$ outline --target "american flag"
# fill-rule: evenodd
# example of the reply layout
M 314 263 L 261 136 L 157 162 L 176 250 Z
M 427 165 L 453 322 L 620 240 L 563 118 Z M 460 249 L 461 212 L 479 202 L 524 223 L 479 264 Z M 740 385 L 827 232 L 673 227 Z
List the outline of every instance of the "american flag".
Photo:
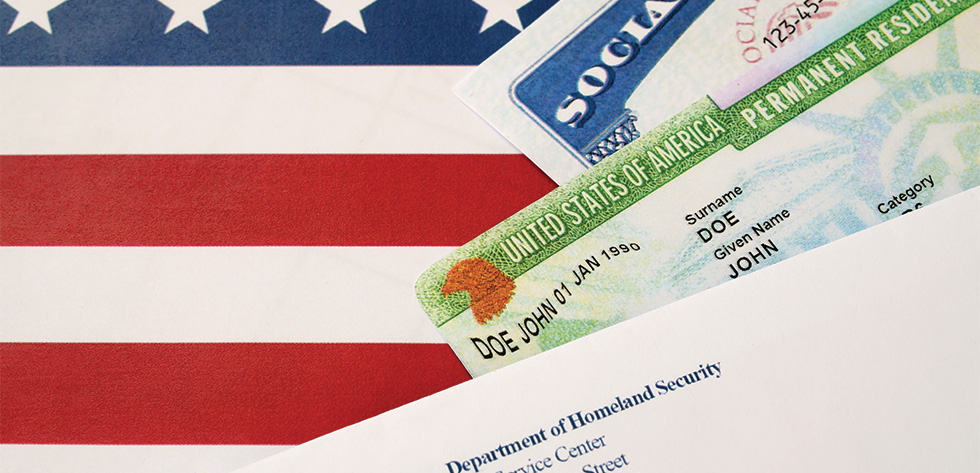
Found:
M 0 4 L 0 472 L 73 472 L 226 471 L 459 383 L 470 378 L 424 314 L 414 297 L 414 278 L 431 263 L 554 188 L 555 184 L 449 93 L 452 85 L 551 6 L 554 0 L 3 0 Z

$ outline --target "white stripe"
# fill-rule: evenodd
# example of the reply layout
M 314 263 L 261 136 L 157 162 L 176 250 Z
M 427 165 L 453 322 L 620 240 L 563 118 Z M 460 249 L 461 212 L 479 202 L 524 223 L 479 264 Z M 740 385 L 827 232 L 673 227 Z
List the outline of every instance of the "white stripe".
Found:
M 126 247 L 111 248 L 69 247 L 0 247 L 0 299 L 4 316 L 0 318 L 0 342 L 401 342 L 444 343 L 422 309 L 413 292 L 416 277 L 433 262 L 448 254 L 453 248 L 439 247 Z
M 83 67 L 0 68 L 0 154 L 310 153 L 515 153 L 519 152 L 449 91 L 473 67 L 389 66 L 381 67 Z
M 0 445 L 0 471 L 14 473 L 191 473 L 224 473 L 286 450 L 287 446 L 111 446 L 85 445 L 8 445 Z

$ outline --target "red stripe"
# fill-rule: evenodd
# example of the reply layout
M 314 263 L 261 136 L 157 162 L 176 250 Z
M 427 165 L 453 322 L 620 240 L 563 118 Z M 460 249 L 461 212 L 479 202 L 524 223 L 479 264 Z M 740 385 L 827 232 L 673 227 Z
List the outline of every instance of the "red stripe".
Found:
M 144 155 L 136 156 L 0 156 L 0 246 L 455 246 L 465 243 L 557 187 L 523 155 Z
M 298 444 L 470 379 L 447 344 L 222 344 L 210 343 L 154 344 L 0 343 L 0 443 L 84 444 Z

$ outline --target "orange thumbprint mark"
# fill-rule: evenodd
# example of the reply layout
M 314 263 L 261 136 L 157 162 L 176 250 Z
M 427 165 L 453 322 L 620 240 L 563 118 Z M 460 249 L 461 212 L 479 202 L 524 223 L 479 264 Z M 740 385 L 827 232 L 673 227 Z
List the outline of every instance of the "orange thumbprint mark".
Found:
M 466 291 L 470 294 L 471 305 L 476 321 L 482 326 L 500 314 L 513 296 L 516 285 L 512 279 L 489 262 L 481 258 L 470 258 L 456 263 L 447 274 L 445 282 L 442 287 L 442 292 L 444 296 L 460 291 Z

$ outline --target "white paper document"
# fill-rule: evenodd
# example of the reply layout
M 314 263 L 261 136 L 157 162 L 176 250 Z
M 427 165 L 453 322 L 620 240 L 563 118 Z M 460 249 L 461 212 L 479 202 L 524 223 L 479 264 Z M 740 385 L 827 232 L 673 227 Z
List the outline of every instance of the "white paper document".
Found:
M 246 467 L 240 472 L 439 472 L 602 473 L 671 471 L 970 472 L 980 471 L 980 191 L 974 189 L 732 282 L 701 293 Z

